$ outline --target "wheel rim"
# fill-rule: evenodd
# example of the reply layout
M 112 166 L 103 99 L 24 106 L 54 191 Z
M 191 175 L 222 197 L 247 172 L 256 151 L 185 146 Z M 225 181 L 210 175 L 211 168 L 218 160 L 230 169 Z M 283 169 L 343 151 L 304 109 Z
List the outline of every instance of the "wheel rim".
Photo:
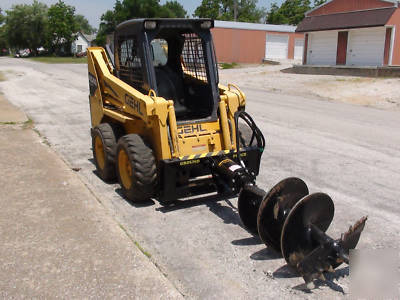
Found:
M 118 165 L 119 173 L 123 187 L 126 189 L 130 189 L 130 188 L 132 184 L 132 167 L 127 154 L 124 149 L 121 149 L 118 154 Z
M 96 160 L 98 165 L 100 169 L 104 169 L 105 165 L 105 157 L 103 144 L 100 136 L 96 136 L 95 139 L 95 150 Z

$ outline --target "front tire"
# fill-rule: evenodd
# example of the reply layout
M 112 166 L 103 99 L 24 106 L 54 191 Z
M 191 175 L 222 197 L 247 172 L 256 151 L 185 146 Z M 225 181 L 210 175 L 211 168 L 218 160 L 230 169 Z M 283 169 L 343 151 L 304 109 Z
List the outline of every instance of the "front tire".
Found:
M 123 192 L 127 199 L 133 202 L 139 202 L 148 200 L 155 195 L 157 182 L 157 174 L 156 161 L 152 150 L 143 140 L 138 134 L 129 134 L 124 136 L 119 140 L 117 148 L 117 158 L 116 163 L 118 179 L 122 188 Z

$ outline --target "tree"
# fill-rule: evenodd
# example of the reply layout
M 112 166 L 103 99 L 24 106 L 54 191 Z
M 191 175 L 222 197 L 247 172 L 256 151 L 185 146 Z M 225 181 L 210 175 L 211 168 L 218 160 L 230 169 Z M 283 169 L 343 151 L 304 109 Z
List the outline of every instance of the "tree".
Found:
M 3 23 L 5 19 L 5 15 L 4 17 L 3 12 L 1 8 L 0 9 L 0 25 L 3 24 Z
M 75 15 L 74 18 L 75 22 L 77 25 L 78 31 L 82 32 L 86 34 L 91 34 L 95 33 L 96 29 L 91 26 L 86 18 L 82 15 Z
M 181 4 L 176 1 L 167 1 L 162 7 L 167 10 L 169 10 L 173 18 L 185 18 L 187 14 L 187 12 Z
M 309 10 L 325 3 L 328 0 L 314 0 L 312 8 L 310 0 L 286 0 L 280 7 L 275 3 L 272 4 L 270 10 L 267 15 L 267 23 L 272 24 L 286 24 L 297 25 L 304 19 L 305 13 Z
M 0 50 L 1 52 L 2 50 L 3 49 L 8 48 L 7 38 L 6 37 L 5 32 L 5 28 L 6 27 L 2 26 L 0 28 Z M 1 55 L 1 53 L 0 51 L 0 55 Z
M 300 23 L 304 18 L 306 12 L 311 9 L 311 5 L 310 0 L 287 0 L 279 7 L 275 2 L 271 7 L 271 9 L 267 16 L 267 23 L 274 24 L 285 24 L 296 25 Z
M 47 11 L 48 9 L 46 5 L 35 0 L 31 5 L 21 4 L 23 5 L 14 5 L 10 10 L 6 11 L 7 15 L 5 18 L 4 32 L 3 33 L 6 37 L 9 46 L 19 49 L 24 48 L 29 48 L 35 55 L 38 48 L 42 46 L 46 43 L 48 23 L 47 16 Z
M 106 41 L 106 36 L 114 31 L 116 26 L 120 23 L 127 20 L 137 18 L 155 18 L 159 17 L 166 18 L 177 18 L 184 17 L 188 13 L 184 10 L 183 6 L 176 1 L 167 1 L 165 5 L 160 5 L 158 0 L 116 0 L 113 10 L 106 11 L 101 17 L 101 21 L 98 34 L 95 42 L 99 45 L 104 45 Z
M 0 51 L 5 48 L 7 48 L 7 42 L 5 32 L 5 26 L 1 26 L 3 23 L 5 19 L 5 18 L 2 12 L 2 10 L 0 7 Z M 0 53 L 1 56 L 1 52 Z
M 193 15 L 201 18 L 205 18 L 218 19 L 220 16 L 221 5 L 223 5 L 222 1 L 212 0 L 203 0 L 200 6 L 197 7 Z
M 261 9 L 257 8 L 257 4 L 258 0 L 242 0 L 237 3 L 237 21 L 244 22 L 248 22 L 257 23 L 261 21 L 265 16 L 265 12 L 263 8 Z M 230 10 L 232 6 L 234 7 L 234 5 L 228 7 Z
M 57 53 L 61 53 L 61 50 L 64 49 L 64 52 L 69 53 L 71 49 L 71 43 L 75 40 L 76 36 L 75 35 L 78 30 L 78 26 L 74 19 L 75 7 L 67 5 L 61 0 L 58 1 L 58 2 L 50 7 L 48 11 L 48 16 L 49 28 L 51 28 L 51 32 L 49 38 L 50 48 Z
M 266 22 L 270 24 L 288 24 L 288 18 L 281 13 L 280 8 L 276 3 L 273 3 L 269 12 L 267 15 L 267 19 Z
M 7 48 L 7 43 L 4 30 L 5 28 L 5 26 L 0 26 L 0 52 L 2 49 Z M 2 13 L 2 9 L 0 7 L 0 25 L 4 22 L 4 17 Z M 1 52 L 0 53 L 1 56 Z
M 314 7 L 320 6 L 321 5 L 325 3 L 326 3 L 327 0 L 314 0 Z
M 3 49 L 9 48 L 8 47 L 7 39 L 6 37 L 5 30 L 5 26 L 1 26 L 3 23 L 5 19 L 4 14 L 3 16 L 2 11 L 0 7 L 0 55 L 4 54 L 2 53 Z
M 257 5 L 258 0 L 224 0 L 220 1 L 216 0 L 203 0 L 201 4 L 195 9 L 194 16 L 202 18 L 210 18 L 220 20 L 232 21 L 234 20 L 244 22 L 251 22 L 255 23 L 260 22 L 265 15 L 263 8 L 258 8 Z

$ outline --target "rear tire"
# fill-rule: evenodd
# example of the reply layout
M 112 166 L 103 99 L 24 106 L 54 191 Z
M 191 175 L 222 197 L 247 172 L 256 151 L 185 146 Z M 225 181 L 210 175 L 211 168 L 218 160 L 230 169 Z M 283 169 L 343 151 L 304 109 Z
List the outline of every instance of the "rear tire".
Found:
M 122 131 L 121 127 L 115 124 L 107 123 L 102 123 L 94 128 L 92 136 L 92 147 L 93 155 L 97 171 L 101 179 L 107 182 L 111 181 L 116 179 L 115 165 L 115 161 L 117 145 L 118 138 L 122 135 Z
M 139 202 L 148 200 L 154 196 L 156 192 L 157 182 L 157 172 L 156 161 L 152 150 L 143 140 L 138 134 L 129 134 L 124 136 L 119 140 L 117 148 L 117 156 L 116 163 L 118 179 L 122 188 L 123 192 L 127 199 L 133 202 Z

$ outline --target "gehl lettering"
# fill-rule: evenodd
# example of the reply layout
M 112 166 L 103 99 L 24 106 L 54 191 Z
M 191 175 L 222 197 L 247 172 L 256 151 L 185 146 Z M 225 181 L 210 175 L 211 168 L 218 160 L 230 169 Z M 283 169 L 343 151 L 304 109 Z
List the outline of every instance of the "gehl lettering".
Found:
M 129 95 L 127 93 L 125 96 L 125 103 L 133 109 L 138 113 L 141 115 L 143 115 L 143 113 L 141 111 L 140 102 Z
M 178 126 L 178 134 L 189 134 L 196 133 L 205 132 L 206 130 L 202 128 L 202 124 L 191 124 L 193 125 L 188 125 Z

